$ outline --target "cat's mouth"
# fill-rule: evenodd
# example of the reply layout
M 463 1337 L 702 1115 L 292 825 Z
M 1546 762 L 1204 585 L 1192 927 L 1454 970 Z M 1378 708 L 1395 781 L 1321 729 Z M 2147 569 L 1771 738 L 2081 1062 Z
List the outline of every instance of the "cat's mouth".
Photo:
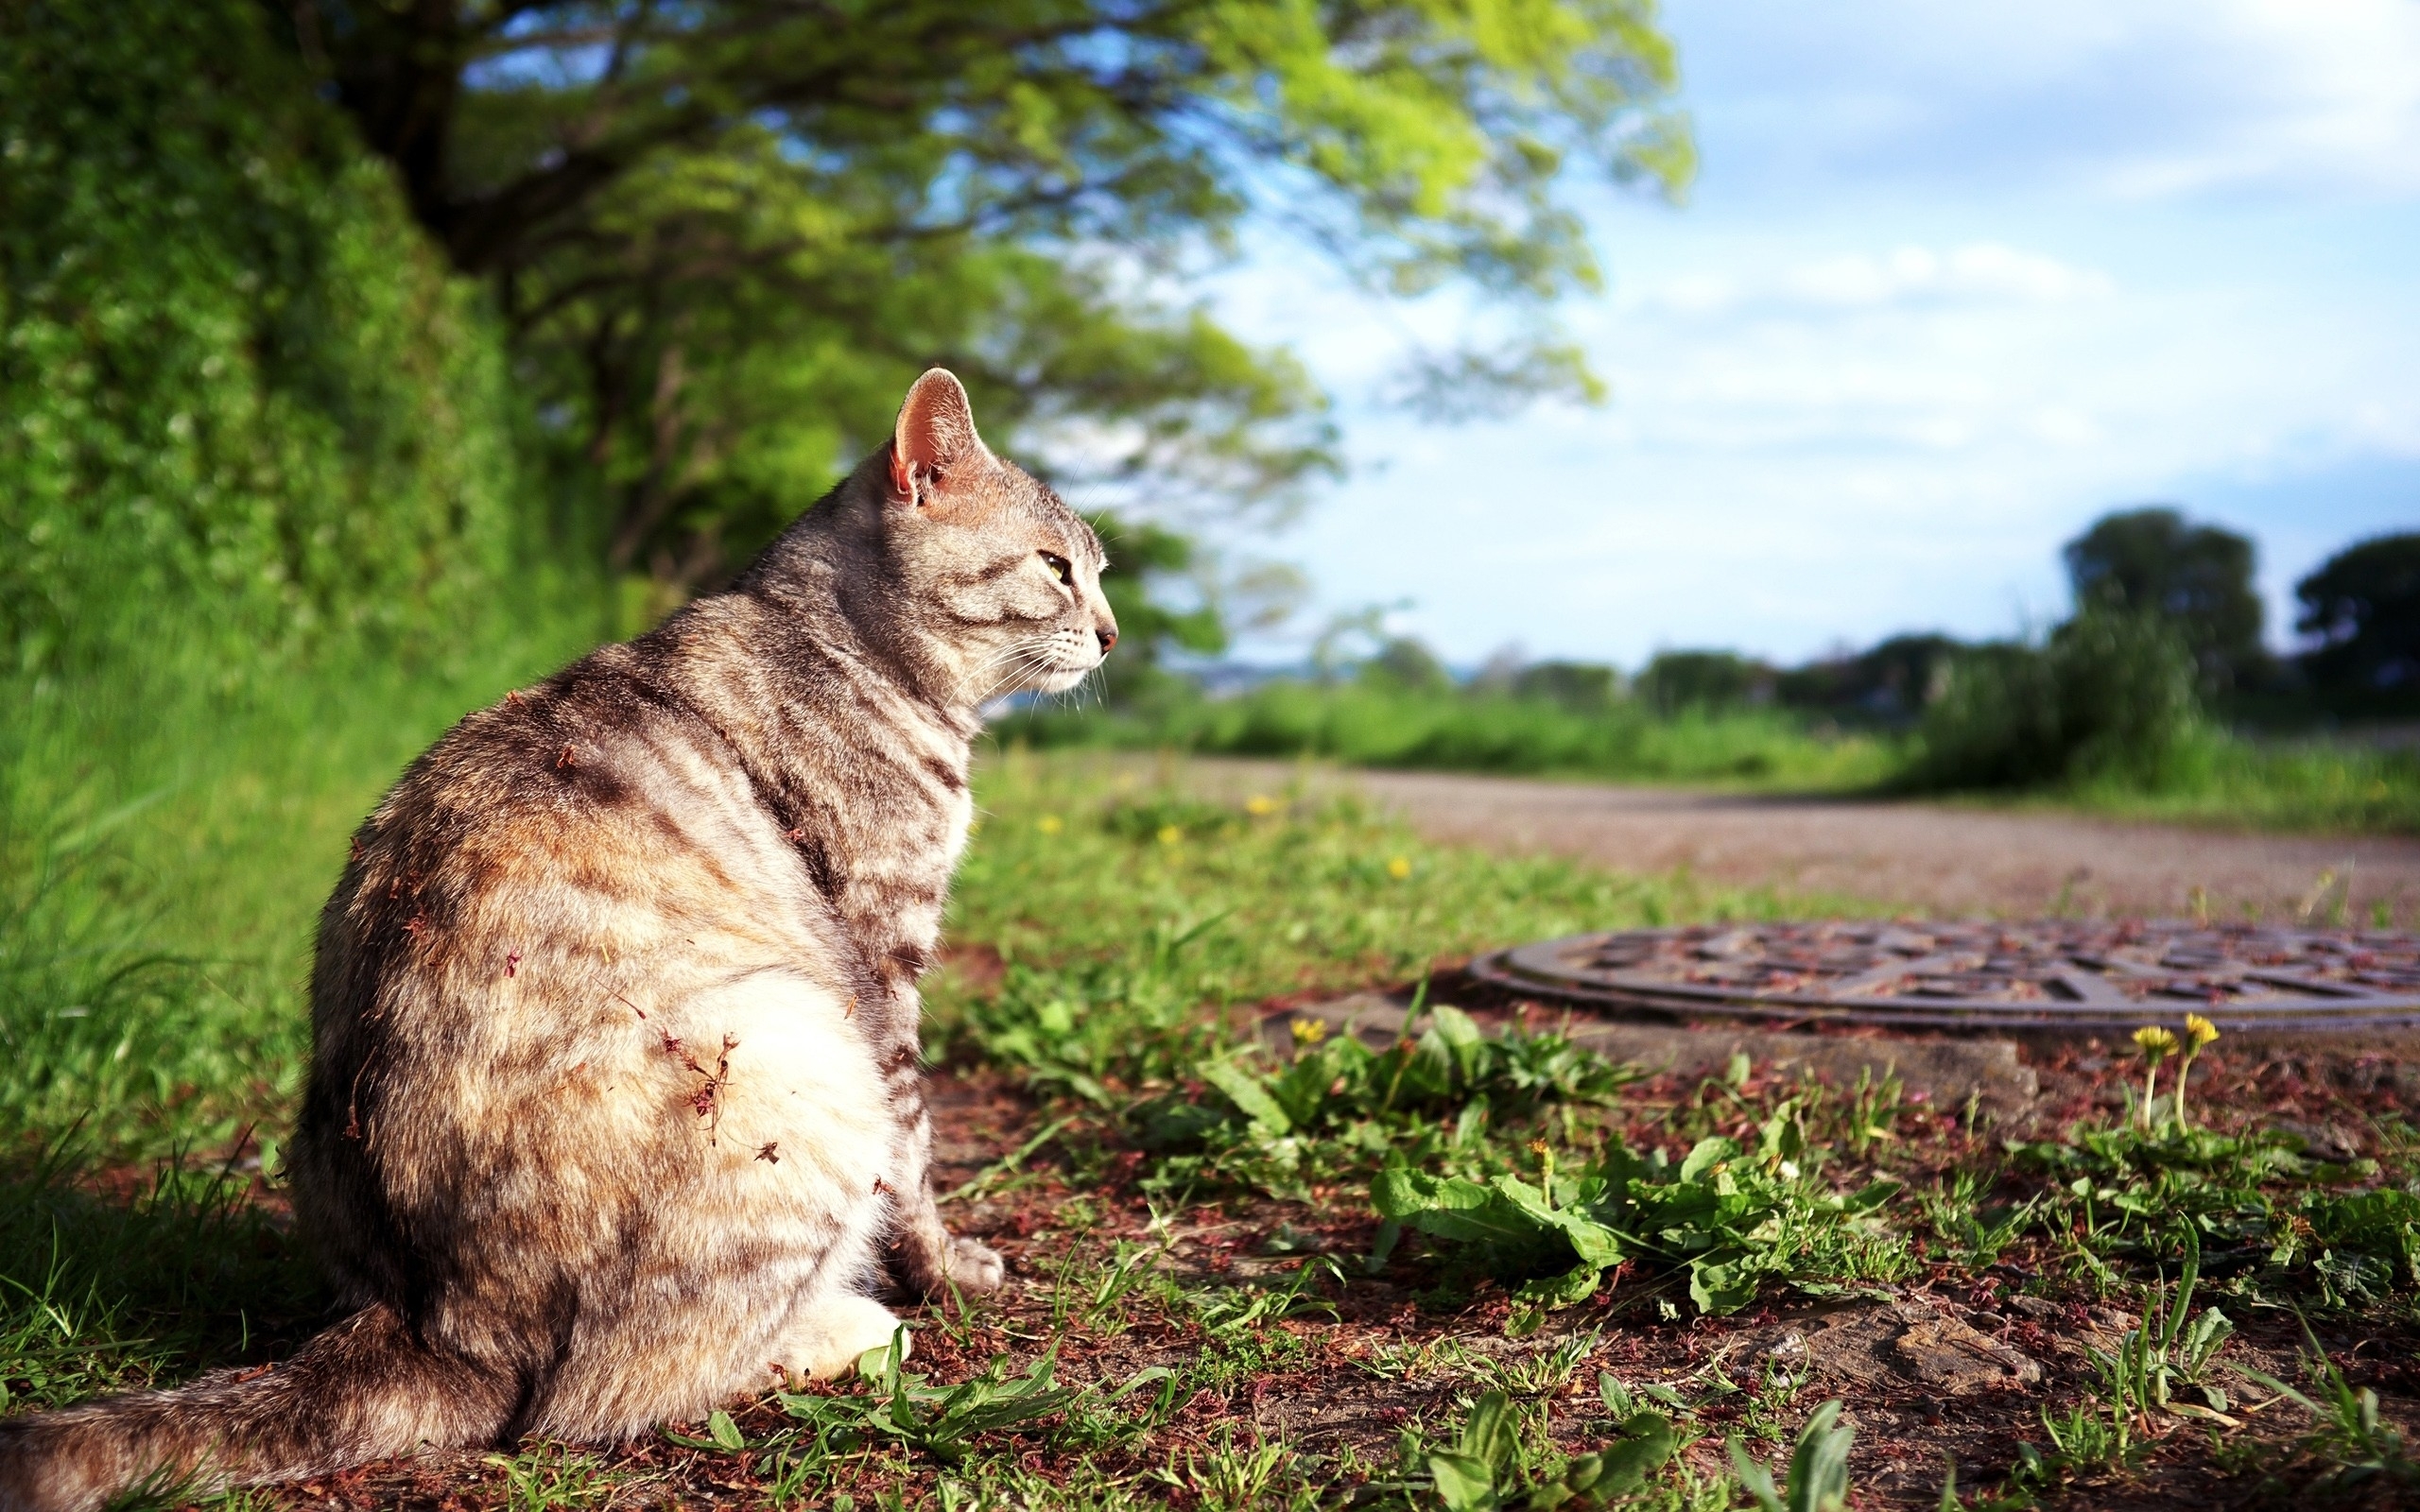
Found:
M 1051 694 L 1065 692 L 1076 687 L 1099 667 L 1104 658 L 1097 653 L 1088 660 L 1070 659 L 1046 667 L 1034 680 L 1032 685 L 1036 691 Z

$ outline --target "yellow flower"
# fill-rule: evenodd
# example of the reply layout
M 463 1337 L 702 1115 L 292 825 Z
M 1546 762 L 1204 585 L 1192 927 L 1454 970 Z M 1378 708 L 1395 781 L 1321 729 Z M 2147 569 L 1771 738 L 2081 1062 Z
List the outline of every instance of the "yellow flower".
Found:
M 2174 1033 L 2163 1026 L 2153 1024 L 2138 1028 L 2132 1038 L 2140 1052 L 2149 1058 L 2157 1059 L 2176 1051 L 2180 1043 Z
M 1254 794 L 1247 799 L 1244 806 L 1247 813 L 1255 816 L 1266 816 L 1275 813 L 1280 806 L 1277 800 L 1266 795 Z
M 1325 1022 L 1317 1019 L 1298 1018 L 1290 1022 L 1290 1031 L 1295 1043 L 1305 1047 L 1317 1045 L 1326 1038 L 1329 1031 Z
M 1162 845 L 1172 847 L 1181 843 L 1184 838 L 1184 832 L 1180 826 L 1173 824 L 1163 826 L 1157 833 L 1157 839 Z
M 1046 815 L 1037 821 L 1037 829 L 1046 835 L 1058 834 L 1063 828 L 1063 822 L 1061 816 L 1054 815 Z
M 1412 870 L 1411 863 L 1407 857 L 1395 856 L 1387 863 L 1387 873 L 1392 878 L 1399 881 L 1409 878 Z
M 2221 1032 L 2212 1022 L 2201 1015 L 2188 1013 L 2186 1020 L 2187 1032 L 2192 1042 L 2192 1049 L 2197 1052 L 2221 1036 Z

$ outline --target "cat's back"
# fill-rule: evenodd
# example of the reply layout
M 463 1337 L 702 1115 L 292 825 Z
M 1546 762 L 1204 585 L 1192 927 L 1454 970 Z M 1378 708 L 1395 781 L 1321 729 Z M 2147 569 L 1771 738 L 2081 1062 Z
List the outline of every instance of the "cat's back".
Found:
M 302 1124 L 323 1141 L 332 1130 L 358 1139 L 388 1092 L 410 1093 L 415 1107 L 456 1123 L 475 1119 L 478 1100 L 527 1098 L 535 1087 L 594 1080 L 626 1060 L 667 1079 L 648 1058 L 666 1037 L 686 1038 L 681 1006 L 715 986 L 758 971 L 782 971 L 848 991 L 858 968 L 807 868 L 713 723 L 660 679 L 644 647 L 609 645 L 549 679 L 468 716 L 411 766 L 357 833 L 346 872 L 323 913 L 313 982 L 315 1057 Z M 430 1096 L 440 1078 L 458 1105 L 448 1111 Z
M 544 956 L 574 951 L 625 958 L 659 947 L 672 931 L 688 939 L 703 927 L 785 951 L 820 933 L 826 915 L 810 877 L 734 752 L 700 711 L 667 687 L 641 648 L 618 644 L 465 718 L 409 768 L 355 835 L 352 860 L 324 917 L 321 967 L 351 966 L 347 980 L 326 982 L 358 1005 L 375 985 L 359 971 L 446 977 L 465 986 L 485 977 L 516 981 Z

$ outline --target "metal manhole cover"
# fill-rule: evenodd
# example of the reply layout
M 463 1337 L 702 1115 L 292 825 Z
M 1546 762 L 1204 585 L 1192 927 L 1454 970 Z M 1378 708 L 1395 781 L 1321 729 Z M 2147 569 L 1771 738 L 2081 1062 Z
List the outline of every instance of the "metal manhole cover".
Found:
M 2420 936 L 2165 922 L 2044 920 L 2019 923 L 1926 923 L 1846 921 L 1632 930 L 1575 936 L 1500 951 L 1472 963 L 1473 977 L 1520 994 L 1674 1011 L 1920 1026 L 2101 1030 L 2180 1022 L 2198 1011 L 2224 1029 L 2367 1029 L 2420 1027 Z

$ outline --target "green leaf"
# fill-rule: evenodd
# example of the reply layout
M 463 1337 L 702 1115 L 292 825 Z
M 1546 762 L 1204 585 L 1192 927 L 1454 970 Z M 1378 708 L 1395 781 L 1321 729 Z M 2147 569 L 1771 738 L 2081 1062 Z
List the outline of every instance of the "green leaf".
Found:
M 717 1446 L 729 1452 L 736 1452 L 745 1448 L 745 1440 L 734 1420 L 727 1412 L 717 1409 L 710 1414 L 708 1421 L 708 1435 Z
M 1230 1060 L 1220 1059 L 1201 1063 L 1196 1068 L 1198 1074 L 1226 1095 L 1259 1128 L 1273 1135 L 1291 1133 L 1295 1125 L 1287 1112 L 1254 1074 Z
M 1735 1435 L 1726 1441 L 1725 1447 L 1737 1478 L 1762 1512 L 1793 1512 L 1785 1503 L 1772 1478 L 1770 1471 L 1748 1454 L 1740 1438 Z
M 1849 1492 L 1848 1457 L 1854 1435 L 1850 1430 L 1834 1428 L 1843 1407 L 1837 1398 L 1819 1406 L 1802 1432 L 1789 1471 L 1789 1512 L 1844 1512 Z
M 1689 1291 L 1692 1301 L 1703 1315 L 1722 1315 L 1737 1311 L 1753 1299 L 1755 1292 L 1755 1279 L 1737 1261 L 1714 1262 L 1700 1260 L 1691 1263 Z
M 1542 1191 L 1510 1175 L 1497 1177 L 1491 1185 L 1514 1210 L 1543 1229 L 1562 1233 L 1582 1262 L 1603 1269 L 1619 1263 L 1625 1255 L 1619 1241 L 1610 1230 L 1572 1209 L 1548 1207 Z
M 1490 1512 L 1498 1505 L 1494 1470 L 1486 1462 L 1458 1452 L 1433 1451 L 1427 1455 L 1427 1466 L 1439 1501 L 1451 1512 Z
M 1879 1209 L 1897 1195 L 1904 1188 L 1904 1183 L 1885 1177 L 1874 1180 L 1842 1199 L 1845 1210 L 1852 1212 L 1865 1212 Z
M 1448 1005 L 1432 1005 L 1430 1033 L 1444 1047 L 1456 1069 L 1467 1082 L 1477 1082 L 1484 1072 L 1488 1051 L 1488 1042 L 1483 1033 L 1467 1014 Z
M 1496 1469 L 1508 1468 L 1516 1446 L 1511 1419 L 1510 1399 L 1503 1391 L 1490 1391 L 1479 1397 L 1463 1427 L 1457 1447 L 1459 1452 Z
M 1620 1441 L 1607 1448 L 1599 1456 L 1600 1468 L 1592 1489 L 1600 1497 L 1626 1493 L 1640 1487 L 1647 1478 L 1668 1462 L 1676 1447 L 1676 1435 L 1671 1421 L 1662 1414 L 1643 1411 L 1624 1418 L 1619 1425 Z
M 1737 1158 L 1739 1151 L 1736 1142 L 1720 1136 L 1711 1136 L 1699 1142 L 1684 1160 L 1678 1174 L 1678 1180 L 1685 1185 L 1701 1181 L 1716 1164 Z
M 1604 1269 L 1584 1262 L 1561 1275 L 1533 1280 L 1521 1288 L 1514 1295 L 1521 1300 L 1551 1309 L 1557 1309 L 1573 1305 L 1594 1295 L 1601 1282 Z

